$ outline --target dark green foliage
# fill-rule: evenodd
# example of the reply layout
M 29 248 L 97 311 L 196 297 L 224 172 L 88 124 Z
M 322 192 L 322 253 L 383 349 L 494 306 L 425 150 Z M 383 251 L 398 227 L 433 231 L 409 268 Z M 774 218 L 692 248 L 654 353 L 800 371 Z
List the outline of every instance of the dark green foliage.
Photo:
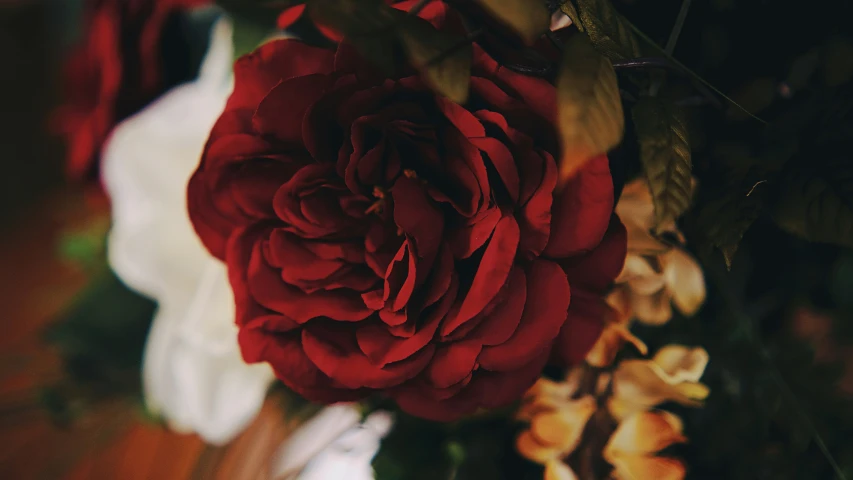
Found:
M 450 424 L 436 423 L 397 413 L 395 427 L 383 441 L 380 451 L 373 463 L 377 480 L 472 480 L 487 479 L 538 480 L 542 478 L 542 468 L 519 457 L 514 450 L 514 441 L 518 425 L 513 422 L 511 409 L 500 411 Z
M 140 378 L 142 356 L 148 331 L 155 309 L 155 303 L 131 291 L 111 272 L 104 272 L 69 310 L 50 326 L 45 335 L 46 340 L 59 351 L 67 376 L 63 383 L 48 389 L 42 394 L 42 401 L 59 420 L 70 420 L 71 412 L 83 405 L 107 398 L 124 397 L 138 397 L 141 390 Z

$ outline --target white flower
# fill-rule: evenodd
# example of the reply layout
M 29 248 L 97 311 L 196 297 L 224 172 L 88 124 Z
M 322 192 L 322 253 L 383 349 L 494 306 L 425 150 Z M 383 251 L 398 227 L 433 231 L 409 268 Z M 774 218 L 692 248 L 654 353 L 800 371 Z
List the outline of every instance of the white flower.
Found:
M 229 441 L 253 419 L 261 407 L 273 375 L 266 364 L 247 365 L 242 359 L 237 342 L 237 329 L 234 324 L 235 306 L 224 265 L 208 253 L 195 234 L 187 213 L 185 189 L 189 178 L 197 165 L 210 130 L 220 114 L 233 87 L 232 60 L 232 27 L 228 20 L 220 19 L 213 29 L 210 46 L 196 81 L 174 88 L 141 112 L 118 125 L 103 151 L 103 182 L 111 198 L 113 224 L 108 241 L 109 262 L 114 271 L 131 288 L 156 300 L 159 305 L 147 341 L 143 367 L 144 391 L 148 408 L 166 418 L 172 428 L 179 431 L 196 432 L 209 442 L 219 444 Z
M 374 480 L 374 474 L 371 463 L 379 449 L 382 438 L 387 434 L 393 423 L 391 415 L 387 412 L 381 411 L 374 412 L 362 422 L 360 412 L 351 404 L 339 404 L 325 408 L 293 434 L 280 448 L 275 457 L 272 468 L 272 477 L 276 480 Z

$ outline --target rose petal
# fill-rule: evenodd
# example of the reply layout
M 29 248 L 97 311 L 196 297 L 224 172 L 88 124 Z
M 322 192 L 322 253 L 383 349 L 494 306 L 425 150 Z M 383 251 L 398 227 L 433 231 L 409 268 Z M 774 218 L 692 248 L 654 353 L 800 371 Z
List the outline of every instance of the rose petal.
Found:
M 521 321 L 513 336 L 503 344 L 484 348 L 479 360 L 482 367 L 494 371 L 504 371 L 511 370 L 518 365 L 529 362 L 533 357 L 545 351 L 550 352 L 550 347 L 566 320 L 570 294 L 569 284 L 562 270 L 554 262 L 538 259 L 533 261 L 526 273 L 527 285 L 527 299 Z
M 402 309 L 408 301 L 414 289 L 416 277 L 416 264 L 413 252 L 407 240 L 400 248 L 397 254 L 389 265 L 385 276 L 383 300 L 387 303 L 391 299 L 391 307 L 392 311 L 398 311 Z
M 452 333 L 458 327 L 478 314 L 494 297 L 505 283 L 513 264 L 519 237 L 518 225 L 513 217 L 507 216 L 499 221 L 487 246 L 470 288 L 461 302 L 447 318 L 441 328 L 441 335 L 446 336 Z
M 464 259 L 470 257 L 477 250 L 482 247 L 491 236 L 496 226 L 503 216 L 502 212 L 497 208 L 488 208 L 471 217 L 464 226 L 460 226 L 450 229 L 447 235 L 447 241 L 453 252 L 454 257 L 458 259 Z
M 288 28 L 298 20 L 305 10 L 306 4 L 300 4 L 285 9 L 277 18 L 276 24 L 278 29 L 284 30 Z
M 590 252 L 581 256 L 564 259 L 559 262 L 565 272 L 573 288 L 581 288 L 597 292 L 603 291 L 609 287 L 622 269 L 626 258 L 626 230 L 616 215 L 611 215 L 610 223 L 602 241 Z
M 313 74 L 283 80 L 271 89 L 259 104 L 253 118 L 253 126 L 259 134 L 272 136 L 282 142 L 297 146 L 302 146 L 302 125 L 304 116 L 312 105 L 321 97 L 332 82 L 332 77 L 322 74 Z
M 462 381 L 474 370 L 477 358 L 483 348 L 478 342 L 466 341 L 452 343 L 446 346 L 437 348 L 430 364 L 425 372 L 431 383 L 438 388 L 448 388 Z
M 511 371 L 498 373 L 491 372 L 481 369 L 476 372 L 467 386 L 451 397 L 437 400 L 434 395 L 427 393 L 424 386 L 407 386 L 394 390 L 391 394 L 403 411 L 426 419 L 446 422 L 455 420 L 471 413 L 479 407 L 490 408 L 499 408 L 518 400 L 528 388 L 534 384 L 547 360 L 549 352 L 545 351 L 529 362 Z
M 353 401 L 365 396 L 370 392 L 363 388 L 349 389 L 332 380 L 317 368 L 307 357 L 300 344 L 300 337 L 298 333 L 286 335 L 276 334 L 271 335 L 254 328 L 246 328 L 240 330 L 238 338 L 246 359 L 257 358 L 262 359 L 272 365 L 278 378 L 290 388 L 309 400 L 324 402 Z
M 439 324 L 455 299 L 458 283 L 453 281 L 447 293 L 438 304 L 424 316 L 423 323 L 412 336 L 402 339 L 389 333 L 387 328 L 376 324 L 365 325 L 356 331 L 356 337 L 359 347 L 374 365 L 382 367 L 390 363 L 400 361 L 409 357 L 432 341 Z
M 262 252 L 263 246 L 259 243 L 254 246 L 250 262 L 247 267 L 249 292 L 260 305 L 287 316 L 302 324 L 313 318 L 326 317 L 343 321 L 361 321 L 374 311 L 366 307 L 360 295 L 356 292 L 325 291 L 321 290 L 311 293 L 306 293 L 283 282 L 279 273 L 268 264 Z
M 401 230 L 412 238 L 417 257 L 422 260 L 418 261 L 419 276 L 419 284 L 421 284 L 431 269 L 441 244 L 444 228 L 444 215 L 416 181 L 402 176 L 395 183 L 391 190 L 391 194 L 394 200 L 394 222 Z
M 562 192 L 555 196 L 552 212 L 551 235 L 547 246 L 543 254 L 553 258 L 562 258 L 590 251 L 600 243 L 609 225 L 613 208 L 613 186 L 607 157 L 603 155 L 590 160 L 563 188 Z
M 325 74 L 331 73 L 334 59 L 333 53 L 326 49 L 310 46 L 300 41 L 292 39 L 280 39 L 263 44 L 251 53 L 239 58 L 234 64 L 235 88 L 226 105 L 226 110 L 245 108 L 254 110 L 271 89 L 281 81 L 293 77 L 320 73 Z
M 513 266 L 504 288 L 507 292 L 506 299 L 494 308 L 480 324 L 467 337 L 476 340 L 486 346 L 500 345 L 508 341 L 516 331 L 522 318 L 527 297 L 527 280 L 523 271 L 519 266 Z
M 540 255 L 548 243 L 551 233 L 553 198 L 553 191 L 556 185 L 557 175 L 556 165 L 552 156 L 546 152 L 531 152 L 524 160 L 520 166 L 522 187 L 520 195 L 524 202 L 520 212 L 519 221 L 522 232 L 521 248 L 536 256 Z M 541 175 L 533 172 L 538 165 Z
M 488 155 L 488 159 L 495 169 L 501 179 L 512 202 L 517 202 L 519 195 L 519 173 L 512 154 L 505 144 L 493 138 L 471 138 L 471 143 Z
M 604 327 L 604 321 L 612 310 L 599 295 L 583 290 L 572 290 L 572 298 L 568 310 L 567 319 L 560 332 L 559 337 L 554 347 L 555 357 L 560 364 L 568 366 L 577 364 L 583 360 L 599 338 Z
M 390 388 L 414 377 L 428 365 L 434 350 L 434 345 L 429 345 L 404 360 L 379 367 L 371 363 L 360 350 L 356 342 L 355 334 L 344 330 L 337 325 L 316 324 L 312 323 L 302 329 L 302 344 L 308 358 L 324 373 L 331 378 L 350 388 L 357 389 L 363 387 L 378 389 Z
M 441 245 L 441 249 L 438 254 L 436 263 L 427 282 L 428 287 L 424 296 L 423 306 L 426 307 L 434 303 L 444 296 L 451 284 L 454 272 L 453 271 L 454 264 L 452 255 L 449 249 L 446 245 Z

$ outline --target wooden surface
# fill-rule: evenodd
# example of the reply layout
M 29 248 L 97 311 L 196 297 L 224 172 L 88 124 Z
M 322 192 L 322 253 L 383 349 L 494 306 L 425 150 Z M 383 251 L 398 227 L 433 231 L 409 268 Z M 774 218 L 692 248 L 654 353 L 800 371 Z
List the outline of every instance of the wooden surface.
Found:
M 2 307 L 0 345 L 0 479 L 45 480 L 65 479 L 84 480 L 204 479 L 253 480 L 266 478 L 265 470 L 274 449 L 285 437 L 286 430 L 281 409 L 270 400 L 259 417 L 243 435 L 226 447 L 208 447 L 196 436 L 174 434 L 154 425 L 144 423 L 133 406 L 125 403 L 109 406 L 66 430 L 55 428 L 34 400 L 39 388 L 60 377 L 58 358 L 39 338 L 43 329 L 75 296 L 86 283 L 86 274 L 69 264 L 62 264 L 55 252 L 61 232 L 86 223 L 94 215 L 103 215 L 86 203 L 80 193 L 64 191 L 53 194 L 22 213 L 16 228 L 0 238 L 0 303 Z

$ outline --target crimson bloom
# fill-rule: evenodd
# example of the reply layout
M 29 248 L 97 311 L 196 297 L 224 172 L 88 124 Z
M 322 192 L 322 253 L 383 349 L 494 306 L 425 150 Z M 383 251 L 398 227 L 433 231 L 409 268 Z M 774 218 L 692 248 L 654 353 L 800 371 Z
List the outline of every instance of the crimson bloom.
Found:
M 73 178 L 79 178 L 92 171 L 101 147 L 115 124 L 140 109 L 163 92 L 166 87 L 161 76 L 160 44 L 164 26 L 169 16 L 179 11 L 209 3 L 211 0 L 92 0 L 87 2 L 84 39 L 67 61 L 65 79 L 66 101 L 57 111 L 53 120 L 55 130 L 66 138 L 68 146 L 67 172 Z
M 556 193 L 558 144 L 555 128 L 556 92 L 551 83 L 504 69 L 474 44 L 470 100 L 462 107 L 436 94 L 415 74 L 382 80 L 364 74 L 366 63 L 345 41 L 334 52 L 291 40 L 277 40 L 264 45 L 235 64 L 235 89 L 212 132 L 201 162 L 188 187 L 189 212 L 199 236 L 214 255 L 226 261 L 235 296 L 242 354 L 248 362 L 269 362 L 282 382 L 309 399 L 326 402 L 353 400 L 378 391 L 394 398 L 405 411 L 430 419 L 450 420 L 476 410 L 507 405 L 533 384 L 550 357 L 567 363 L 581 360 L 601 332 L 602 292 L 622 268 L 626 245 L 624 228 L 613 214 L 613 187 L 606 156 L 594 157 L 565 188 Z M 440 29 L 453 15 L 442 2 L 432 2 L 419 14 Z M 414 1 L 396 5 L 409 9 Z

